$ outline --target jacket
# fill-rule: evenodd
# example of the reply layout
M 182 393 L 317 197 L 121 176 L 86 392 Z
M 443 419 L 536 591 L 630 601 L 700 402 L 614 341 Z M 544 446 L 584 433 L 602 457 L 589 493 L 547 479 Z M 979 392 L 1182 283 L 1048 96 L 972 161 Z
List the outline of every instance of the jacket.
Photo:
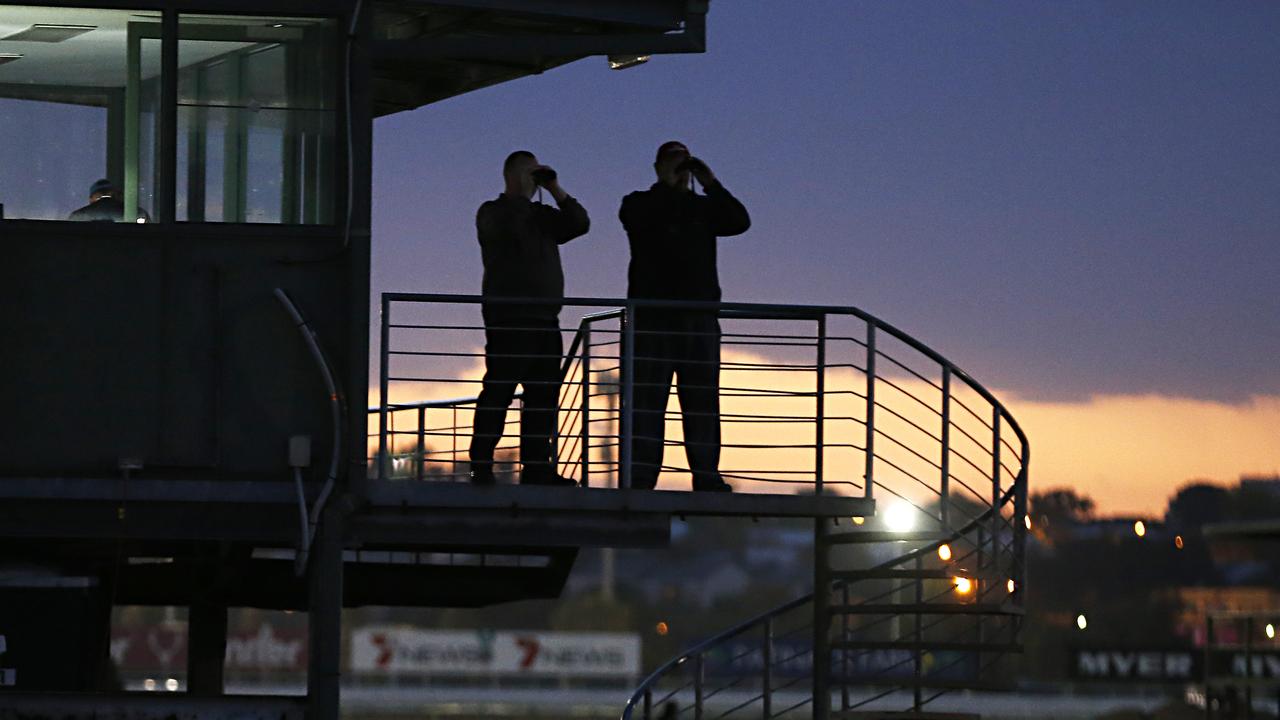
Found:
M 504 194 L 480 206 L 476 218 L 477 233 L 483 260 L 482 292 L 484 296 L 526 297 L 562 301 L 564 294 L 564 278 L 558 246 L 587 233 L 590 219 L 581 204 L 569 196 L 558 209 L 515 196 Z M 559 317 L 560 302 L 552 302 L 544 305 L 522 306 L 495 303 L 484 305 L 485 317 L 494 315 L 543 319 Z
M 738 235 L 750 229 L 750 218 L 745 207 L 719 183 L 708 186 L 703 194 L 673 188 L 657 182 L 650 189 L 631 193 L 623 199 L 619 215 L 628 236 L 631 256 L 628 274 L 628 298 L 718 301 L 722 298 L 717 267 L 717 238 Z

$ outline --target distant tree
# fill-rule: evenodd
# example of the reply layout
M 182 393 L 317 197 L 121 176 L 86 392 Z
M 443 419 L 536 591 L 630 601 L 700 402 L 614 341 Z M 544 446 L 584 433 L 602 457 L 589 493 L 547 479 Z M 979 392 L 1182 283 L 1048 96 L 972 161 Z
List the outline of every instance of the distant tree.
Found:
M 1204 525 L 1224 520 L 1229 509 L 1230 491 L 1223 487 L 1201 480 L 1197 480 L 1181 487 L 1171 499 L 1166 512 L 1166 521 L 1170 527 L 1183 532 L 1196 532 Z
M 1078 494 L 1075 490 L 1068 488 L 1058 488 L 1031 494 L 1029 501 L 1029 508 L 1034 522 L 1051 528 L 1056 525 L 1063 526 L 1087 522 L 1092 519 L 1095 503 L 1091 498 Z

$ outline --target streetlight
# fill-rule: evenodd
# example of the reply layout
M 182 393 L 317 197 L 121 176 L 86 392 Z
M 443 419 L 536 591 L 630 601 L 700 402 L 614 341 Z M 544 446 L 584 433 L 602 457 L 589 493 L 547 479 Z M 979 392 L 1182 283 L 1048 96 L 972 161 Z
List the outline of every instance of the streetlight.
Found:
M 1274 624 L 1268 623 L 1265 628 L 1265 632 L 1268 639 L 1275 639 L 1276 635 L 1276 630 Z
M 1008 592 L 1011 594 L 1015 592 L 1016 586 L 1014 579 L 1009 579 L 1006 584 Z
M 915 515 L 914 508 L 906 502 L 899 501 L 892 503 L 885 511 L 885 524 L 889 531 L 903 533 L 911 531 L 915 524 Z
M 1144 522 L 1141 520 L 1136 520 L 1133 526 L 1134 533 L 1140 538 L 1145 536 L 1146 532 L 1146 528 Z
M 951 560 L 952 556 L 952 551 L 949 544 L 941 544 L 938 549 L 938 554 L 941 560 L 945 562 Z
M 1078 628 L 1082 631 L 1086 629 L 1088 625 L 1087 619 L 1085 615 L 1079 614 L 1076 619 L 1076 623 Z

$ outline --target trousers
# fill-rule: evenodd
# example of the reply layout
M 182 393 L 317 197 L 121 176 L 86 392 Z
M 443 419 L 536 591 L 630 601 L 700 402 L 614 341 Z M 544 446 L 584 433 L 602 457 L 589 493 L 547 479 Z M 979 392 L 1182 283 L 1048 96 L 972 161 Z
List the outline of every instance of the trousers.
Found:
M 490 320 L 485 318 L 485 371 L 474 417 L 473 430 L 469 451 L 471 464 L 492 464 L 494 452 L 504 433 L 507 411 L 514 397 L 517 386 L 523 386 L 522 403 L 520 414 L 520 461 L 527 470 L 532 466 L 550 466 L 560 387 L 562 342 L 557 320 L 540 318 Z
M 632 452 L 632 488 L 654 489 L 661 470 L 664 451 L 666 408 L 674 378 L 681 408 L 686 453 L 695 488 L 720 484 L 719 463 L 721 448 L 719 395 L 720 351 L 720 325 L 715 313 L 663 310 L 638 310 L 635 316 L 634 401 Z

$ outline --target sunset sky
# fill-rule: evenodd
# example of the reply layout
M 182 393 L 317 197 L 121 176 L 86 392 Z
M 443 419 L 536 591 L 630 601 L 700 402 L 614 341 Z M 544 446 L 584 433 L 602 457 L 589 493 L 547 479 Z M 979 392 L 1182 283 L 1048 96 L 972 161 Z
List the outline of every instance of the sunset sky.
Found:
M 1031 436 L 1033 489 L 1069 485 L 1095 497 L 1104 513 L 1161 512 L 1175 487 L 1195 477 L 1230 483 L 1241 473 L 1280 472 L 1280 3 L 1124 2 L 931 3 L 723 0 L 712 4 L 707 54 L 659 57 L 639 68 L 615 73 L 598 58 L 377 121 L 375 134 L 374 291 L 479 292 L 480 265 L 473 210 L 501 190 L 500 163 L 509 151 L 525 147 L 559 170 L 564 185 L 592 213 L 592 233 L 563 248 L 569 294 L 615 296 L 625 294 L 626 242 L 616 214 L 621 196 L 651 183 L 653 150 L 667 139 L 683 139 L 749 207 L 755 223 L 748 235 L 721 241 L 721 279 L 727 300 L 856 305 L 902 328 L 946 355 L 1003 398 Z

